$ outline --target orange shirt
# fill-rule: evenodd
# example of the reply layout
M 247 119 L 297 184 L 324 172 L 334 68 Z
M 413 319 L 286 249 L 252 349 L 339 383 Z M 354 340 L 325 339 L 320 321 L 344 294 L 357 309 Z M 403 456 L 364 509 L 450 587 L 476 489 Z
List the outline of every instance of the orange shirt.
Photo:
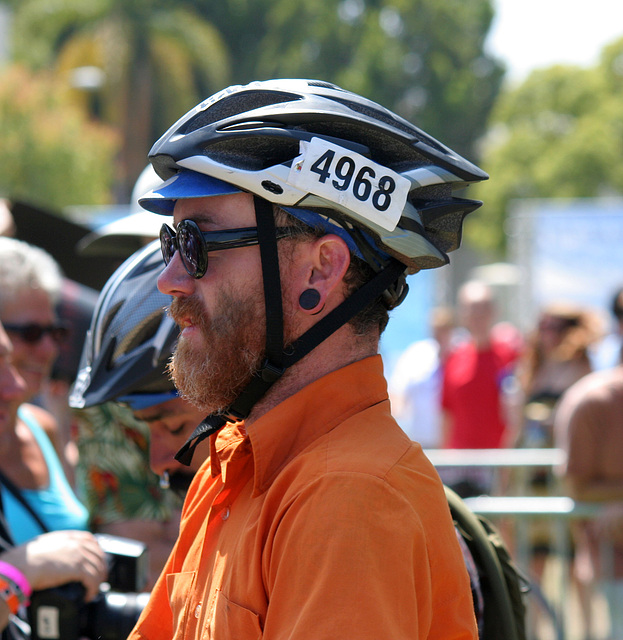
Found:
M 477 634 L 468 578 L 439 477 L 419 446 L 411 442 L 392 419 L 380 356 L 376 356 L 355 363 L 319 379 L 276 407 L 248 427 L 248 434 L 233 424 L 212 437 L 212 457 L 198 471 L 186 498 L 179 539 L 130 639 L 212 638 L 216 640 L 285 639 L 411 639 L 476 640 Z

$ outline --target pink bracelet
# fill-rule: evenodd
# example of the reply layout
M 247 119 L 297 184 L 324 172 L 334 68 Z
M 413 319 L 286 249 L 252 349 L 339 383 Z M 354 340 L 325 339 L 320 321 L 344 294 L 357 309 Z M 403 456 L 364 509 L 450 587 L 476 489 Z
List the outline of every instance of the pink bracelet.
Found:
M 29 598 L 32 592 L 32 589 L 27 579 L 19 569 L 12 565 L 2 561 L 0 561 L 0 575 L 15 583 L 22 592 L 26 598 Z

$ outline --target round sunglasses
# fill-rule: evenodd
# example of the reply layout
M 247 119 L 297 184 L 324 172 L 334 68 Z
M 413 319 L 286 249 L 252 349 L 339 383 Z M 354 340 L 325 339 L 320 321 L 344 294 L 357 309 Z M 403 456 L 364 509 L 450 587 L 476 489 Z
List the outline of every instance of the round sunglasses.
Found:
M 160 235 L 161 249 L 165 265 L 168 265 L 173 258 L 175 253 L 179 251 L 181 260 L 188 274 L 192 277 L 198 279 L 204 276 L 208 267 L 208 252 L 249 246 L 259 244 L 257 227 L 251 227 L 205 232 L 201 231 L 196 223 L 191 220 L 183 220 L 177 226 L 175 231 L 165 223 L 161 226 Z M 277 239 L 292 235 L 293 227 L 276 227 L 276 234 Z
M 42 340 L 45 334 L 49 334 L 53 341 L 58 344 L 61 344 L 68 338 L 69 330 L 67 326 L 59 324 L 42 325 L 34 323 L 24 324 L 25 325 L 11 324 L 3 324 L 6 331 L 17 336 L 23 341 L 30 344 L 35 344 Z

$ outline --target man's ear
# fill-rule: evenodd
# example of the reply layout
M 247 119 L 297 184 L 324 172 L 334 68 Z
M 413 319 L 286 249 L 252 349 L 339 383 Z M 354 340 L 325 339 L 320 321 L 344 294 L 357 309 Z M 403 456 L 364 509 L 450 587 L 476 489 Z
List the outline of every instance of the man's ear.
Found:
M 299 306 L 302 311 L 311 315 L 321 312 L 329 302 L 329 308 L 333 308 L 343 300 L 344 294 L 343 280 L 350 264 L 351 256 L 348 246 L 343 239 L 336 235 L 330 234 L 318 238 L 307 246 L 307 256 L 308 263 L 306 271 L 301 281 L 301 288 L 299 292 Z

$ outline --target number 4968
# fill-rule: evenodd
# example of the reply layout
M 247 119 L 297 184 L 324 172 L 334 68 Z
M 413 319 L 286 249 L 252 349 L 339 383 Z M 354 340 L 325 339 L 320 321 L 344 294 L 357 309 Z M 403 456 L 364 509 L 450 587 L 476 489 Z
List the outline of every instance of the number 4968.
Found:
M 379 178 L 375 187 L 372 181 L 377 177 L 374 169 L 366 165 L 357 168 L 357 163 L 351 157 L 346 155 L 339 157 L 334 165 L 335 152 L 330 149 L 324 152 L 311 166 L 309 170 L 317 174 L 319 182 L 326 184 L 329 179 L 331 185 L 338 191 L 345 191 L 350 190 L 354 197 L 363 202 L 370 200 L 375 209 L 379 211 L 385 211 L 391 206 L 391 195 L 397 187 L 393 177 L 385 175 Z

